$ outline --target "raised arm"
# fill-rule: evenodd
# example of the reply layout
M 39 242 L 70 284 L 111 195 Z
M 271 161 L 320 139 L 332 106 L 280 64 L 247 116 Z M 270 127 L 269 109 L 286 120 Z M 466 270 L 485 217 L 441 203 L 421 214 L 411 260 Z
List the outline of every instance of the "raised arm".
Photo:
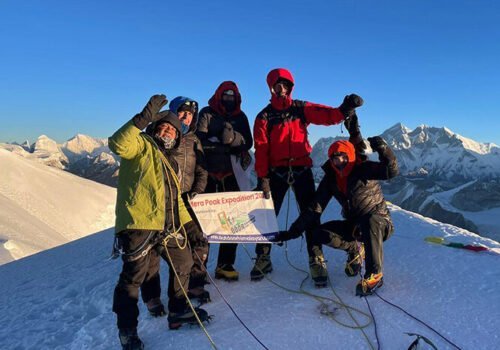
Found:
M 168 102 L 165 95 L 153 95 L 150 99 L 142 111 L 142 112 L 136 115 L 128 122 L 115 132 L 108 140 L 109 148 L 117 155 L 124 159 L 133 159 L 144 148 L 144 140 L 139 136 L 142 130 L 150 123 L 159 120 L 162 116 L 160 112 L 161 108 Z
M 367 180 L 388 180 L 398 175 L 399 171 L 395 154 L 385 141 L 379 136 L 367 138 L 373 151 L 377 152 L 379 156 L 379 162 L 367 161 L 362 164 L 364 169 L 363 173 L 365 174 Z
M 304 115 L 308 123 L 320 125 L 331 125 L 338 124 L 353 114 L 354 114 L 355 108 L 359 107 L 363 104 L 363 100 L 359 95 L 352 94 L 345 97 L 343 103 L 337 108 L 309 102 L 305 102 L 304 109 Z

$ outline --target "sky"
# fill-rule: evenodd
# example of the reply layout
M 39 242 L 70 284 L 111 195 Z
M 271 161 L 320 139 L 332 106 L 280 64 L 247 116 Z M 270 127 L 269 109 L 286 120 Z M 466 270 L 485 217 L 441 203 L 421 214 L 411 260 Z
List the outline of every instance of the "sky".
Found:
M 270 69 L 281 67 L 289 68 L 295 77 L 294 98 L 338 107 L 346 94 L 356 93 L 364 98 L 366 104 L 357 111 L 364 136 L 378 135 L 399 121 L 412 129 L 422 124 L 439 127 L 445 126 L 455 132 L 478 141 L 500 144 L 500 44 L 500 3 L 494 0 L 456 1 L 433 0 L 387 1 L 221 1 L 65 1 L 1 0 L 0 8 L 0 142 L 33 141 L 42 133 L 61 143 L 79 133 L 97 137 L 107 137 L 142 109 L 152 94 L 163 93 L 170 99 L 179 95 L 190 96 L 204 106 L 222 81 L 233 80 L 239 85 L 243 101 L 242 106 L 252 127 L 256 114 L 268 103 L 270 95 L 265 78 Z M 314 126 L 309 129 L 311 143 L 321 137 L 341 135 L 341 126 L 322 127 Z

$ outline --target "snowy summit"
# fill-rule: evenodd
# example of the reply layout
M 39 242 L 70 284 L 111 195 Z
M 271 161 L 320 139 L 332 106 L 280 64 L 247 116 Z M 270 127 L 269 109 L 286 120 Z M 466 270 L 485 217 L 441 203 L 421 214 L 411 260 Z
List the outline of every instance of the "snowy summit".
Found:
M 253 246 L 241 245 L 236 266 L 242 274 L 239 282 L 216 282 L 208 287 L 213 301 L 204 307 L 213 317 L 213 321 L 205 327 L 218 349 L 376 349 L 406 349 L 415 338 L 408 336 L 406 332 L 421 334 L 429 339 L 440 349 L 455 349 L 452 345 L 432 331 L 375 295 L 364 299 L 353 296 L 357 278 L 348 278 L 344 273 L 345 254 L 324 247 L 332 288 L 315 289 L 309 279 L 300 287 L 305 274 L 295 269 L 309 270 L 302 241 L 296 239 L 287 246 L 273 249 L 274 272 L 261 282 L 250 282 L 249 273 L 253 262 L 245 250 L 253 251 Z M 498 284 L 500 277 L 500 244 L 462 229 L 435 221 L 390 205 L 396 232 L 385 244 L 385 283 L 378 294 L 431 326 L 460 349 L 495 349 L 499 343 L 500 311 Z M 2 349 L 119 349 L 119 343 L 111 304 L 113 289 L 121 267 L 120 261 L 108 261 L 113 239 L 113 229 L 108 229 L 64 245 L 0 266 L 1 294 L 0 310 Z M 184 327 L 177 331 L 168 331 L 166 318 L 151 318 L 140 301 L 140 334 L 147 349 L 210 349 L 211 345 L 199 327 Z M 451 241 L 485 246 L 493 251 L 479 253 L 428 243 L 424 239 L 429 236 L 436 236 Z M 290 218 L 286 219 L 286 210 L 282 210 L 279 220 L 282 229 L 298 215 L 292 204 Z M 213 244 L 207 270 L 213 275 L 218 246 Z M 328 220 L 339 215 L 339 208 L 331 204 L 322 220 Z M 73 197 L 64 202 L 54 203 L 56 211 L 69 209 L 63 208 L 80 199 Z M 164 285 L 168 278 L 166 265 L 162 263 L 162 280 Z M 77 182 L 84 180 L 54 169 Z M 238 320 L 236 315 L 253 334 L 253 337 Z M 161 298 L 166 303 L 165 289 Z M 371 317 L 366 300 L 373 313 Z M 236 314 L 232 313 L 224 298 Z M 356 322 L 349 315 L 348 308 Z

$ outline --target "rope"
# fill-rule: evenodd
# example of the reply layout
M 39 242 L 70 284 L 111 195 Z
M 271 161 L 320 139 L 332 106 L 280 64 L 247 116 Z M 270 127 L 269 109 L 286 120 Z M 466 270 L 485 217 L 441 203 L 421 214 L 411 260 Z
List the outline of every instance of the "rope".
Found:
M 364 298 L 367 305 L 370 313 L 372 317 L 374 323 L 375 337 L 376 335 L 377 345 L 377 350 L 379 350 L 381 349 L 379 335 L 378 336 L 377 326 L 374 314 L 371 309 L 370 305 L 367 298 L 366 299 L 366 295 Z
M 326 301 L 336 304 L 345 309 L 356 324 L 356 326 L 349 325 L 336 319 L 331 312 L 326 313 L 330 318 L 340 325 L 352 329 L 360 329 L 365 337 L 371 348 L 371 349 L 375 349 L 363 329 L 371 324 L 371 317 L 366 313 L 349 305 L 345 304 L 335 291 L 330 282 L 330 287 L 339 301 L 335 300 L 331 298 L 318 295 L 304 290 L 303 287 L 305 282 L 309 277 L 309 273 L 293 265 L 290 261 L 288 255 L 288 247 L 286 244 L 285 253 L 286 259 L 289 265 L 296 270 L 305 274 L 306 276 L 301 282 L 299 290 L 295 290 L 282 285 L 273 280 L 266 274 L 260 271 L 265 279 L 276 286 L 290 293 L 297 294 L 301 294 L 313 298 L 328 310 L 328 306 Z M 351 310 L 352 310 L 366 317 L 369 321 L 364 325 L 360 325 L 356 318 L 352 315 Z M 288 229 L 288 225 L 290 202 L 290 191 L 288 197 L 286 221 L 286 226 Z M 243 245 L 244 250 L 251 260 L 252 258 L 247 248 Z M 290 189 L 292 187 L 289 183 Z
M 163 241 L 163 245 L 165 249 L 170 265 L 172 269 L 184 295 L 190 308 L 192 311 L 201 329 L 202 329 L 210 343 L 213 349 L 217 350 L 217 346 L 216 345 L 203 324 L 203 323 L 200 319 L 195 309 L 188 296 L 186 291 L 182 285 L 182 283 L 178 274 L 174 267 L 173 262 L 170 255 L 168 250 L 167 243 L 169 239 L 169 237 Z M 181 249 L 185 249 L 180 247 L 179 247 Z
M 214 280 L 206 269 L 202 261 L 197 252 L 193 250 L 193 251 L 203 267 L 212 285 L 214 286 L 218 293 L 221 297 L 230 310 L 242 325 L 248 332 L 264 349 L 269 350 L 258 338 L 247 326 L 237 314 L 224 295 Z
M 448 343 L 454 347 L 459 350 L 461 350 L 461 348 L 448 339 L 432 327 L 423 321 L 412 315 L 401 307 L 391 302 L 390 302 L 382 297 L 375 291 L 374 294 L 386 303 L 398 309 L 404 313 L 411 318 L 417 321 L 435 333 L 443 339 Z
M 338 305 L 346 310 L 350 317 L 354 322 L 356 326 L 349 325 L 345 323 L 341 322 L 335 318 L 332 314 L 328 315 L 331 319 L 340 325 L 352 329 L 359 329 L 370 346 L 371 349 L 375 349 L 371 342 L 364 330 L 364 328 L 369 326 L 372 320 L 369 315 L 363 312 L 358 309 L 352 307 L 343 302 L 343 301 L 335 290 L 331 281 L 330 275 L 327 270 L 329 286 L 332 292 L 338 300 L 338 302 L 332 299 L 329 300 Z M 300 285 L 300 289 L 304 294 L 312 296 L 324 306 L 327 304 L 321 299 L 321 297 L 309 292 L 305 291 L 303 288 L 304 283 L 310 276 L 308 272 L 297 267 L 292 264 L 289 258 L 288 253 L 288 246 L 286 243 L 285 250 L 285 256 L 288 263 L 291 267 L 300 272 L 305 273 L 306 277 L 302 281 Z M 369 321 L 364 325 L 362 327 L 352 313 L 351 310 L 355 311 L 361 314 L 366 317 Z M 290 204 L 290 195 L 292 190 L 295 193 L 294 189 L 290 183 L 289 188 L 287 205 L 286 226 L 288 230 L 288 224 Z M 300 208 L 297 202 L 297 207 L 300 213 Z M 291 166 L 290 169 L 291 172 Z
M 217 347 L 198 315 L 195 308 L 191 302 L 186 291 L 183 286 L 179 276 L 175 268 L 167 246 L 168 241 L 173 237 L 175 238 L 176 244 L 179 249 L 184 250 L 188 245 L 188 240 L 187 233 L 181 222 L 180 227 L 175 230 L 175 223 L 173 229 L 174 232 L 170 234 L 162 241 L 162 245 L 164 246 L 168 260 L 185 298 L 197 321 L 201 329 L 203 330 L 213 349 L 217 350 Z M 178 194 L 181 191 L 180 184 L 175 172 L 166 158 L 161 151 L 158 151 L 166 171 L 164 173 L 167 178 L 171 204 L 171 217 L 174 218 L 174 203 L 171 183 L 169 179 L 173 179 Z M 183 231 L 181 233 L 184 243 L 180 243 L 177 234 L 179 231 Z

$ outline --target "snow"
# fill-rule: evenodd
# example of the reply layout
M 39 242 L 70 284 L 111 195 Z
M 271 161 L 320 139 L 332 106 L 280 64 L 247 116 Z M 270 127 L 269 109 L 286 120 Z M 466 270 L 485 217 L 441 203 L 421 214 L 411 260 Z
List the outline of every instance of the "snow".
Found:
M 101 231 L 114 225 L 114 208 L 116 197 L 116 189 L 76 176 L 56 168 L 46 166 L 32 159 L 28 159 L 0 148 L 0 205 L 2 209 L 0 213 L 0 264 L 27 256 L 68 242 L 87 235 Z
M 79 158 L 83 157 L 87 155 L 94 155 L 99 153 L 104 150 L 107 150 L 107 139 L 99 139 L 89 136 L 81 134 L 77 134 L 72 138 L 64 143 L 63 142 L 62 148 L 64 152 L 72 161 Z
M 402 173 L 413 172 L 421 168 L 427 169 L 431 174 L 444 178 L 452 179 L 455 177 L 469 179 L 488 177 L 493 178 L 498 177 L 500 166 L 500 148 L 493 143 L 480 143 L 455 133 L 446 127 L 439 128 L 421 125 L 412 130 L 399 123 L 385 131 L 382 135 L 396 152 Z
M 500 216 L 500 207 L 474 212 L 457 209 L 457 208 L 451 205 L 451 198 L 459 191 L 473 184 L 477 180 L 474 180 L 451 190 L 435 193 L 429 196 L 424 202 L 421 207 L 423 208 L 427 203 L 433 201 L 439 203 L 441 207 L 448 211 L 462 214 L 467 219 L 475 223 L 479 230 L 483 235 L 500 242 L 500 226 L 498 225 Z
M 121 261 L 107 261 L 113 240 L 113 229 L 108 229 L 49 250 L 0 266 L 0 337 L 3 349 L 119 349 L 115 315 L 111 312 L 112 294 L 121 266 Z M 500 244 L 462 229 L 435 221 L 390 205 L 396 230 L 394 234 L 385 244 L 385 284 L 379 291 L 380 295 L 428 323 L 463 349 L 495 349 L 499 345 L 500 310 L 498 281 L 500 277 L 500 255 L 473 252 L 429 244 L 424 241 L 425 236 L 437 236 L 456 241 L 500 249 Z M 216 281 L 217 285 L 241 319 L 269 349 L 368 349 L 369 345 L 360 331 L 344 327 L 319 312 L 319 302 L 302 294 L 289 293 L 268 281 L 250 282 L 249 273 L 253 263 L 244 248 L 253 256 L 253 245 L 239 246 L 235 267 L 241 272 L 240 281 L 231 283 Z M 435 334 L 375 296 L 367 299 L 374 313 L 382 349 L 406 349 L 413 340 L 403 332 L 414 332 L 429 337 L 440 350 L 452 348 Z M 177 331 L 168 331 L 166 318 L 153 319 L 147 314 L 145 306 L 140 302 L 139 333 L 148 349 L 210 349 L 210 344 L 199 327 L 185 327 Z M 219 349 L 261 349 L 259 345 L 236 319 L 212 285 L 207 285 L 213 300 L 204 307 L 215 318 L 206 328 Z M 345 253 L 324 247 L 333 288 L 345 303 L 367 313 L 366 300 L 353 296 L 357 278 L 348 278 L 343 271 Z M 293 290 L 298 290 L 304 276 L 289 265 L 284 257 L 285 247 L 274 246 L 272 253 L 274 269 L 270 279 Z M 292 263 L 302 269 L 308 269 L 305 245 L 299 238 L 288 245 L 288 254 Z M 286 216 L 286 199 L 279 221 L 282 228 L 298 214 L 292 197 L 289 220 Z M 308 280 L 303 290 L 334 299 L 332 289 L 315 289 Z M 218 247 L 213 244 L 207 269 L 213 274 Z M 338 217 L 339 206 L 330 205 L 323 220 Z M 335 317 L 340 321 L 353 324 L 343 309 L 336 311 Z M 364 329 L 371 342 L 376 348 L 374 328 L 373 323 Z M 168 279 L 166 264 L 162 263 L 161 271 L 164 290 Z M 366 323 L 366 319 L 355 313 L 359 323 Z M 66 210 L 62 201 L 56 210 Z M 162 291 L 162 301 L 166 303 L 166 292 Z

